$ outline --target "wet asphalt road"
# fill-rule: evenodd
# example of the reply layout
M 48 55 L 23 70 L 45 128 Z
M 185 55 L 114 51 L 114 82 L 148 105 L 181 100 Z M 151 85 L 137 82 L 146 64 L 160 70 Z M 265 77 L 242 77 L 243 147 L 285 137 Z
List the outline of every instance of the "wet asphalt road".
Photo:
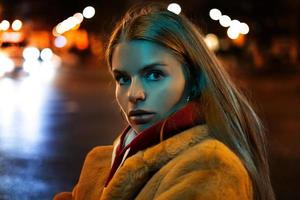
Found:
M 34 199 L 41 200 L 52 199 L 53 195 L 59 191 L 70 190 L 77 180 L 85 156 L 92 147 L 99 145 L 106 145 L 111 143 L 116 135 L 123 127 L 122 120 L 113 98 L 113 85 L 109 81 L 107 71 L 94 69 L 88 70 L 80 68 L 62 68 L 57 71 L 57 76 L 51 81 L 31 79 L 31 77 L 20 78 L 15 80 L 8 78 L 0 80 L 0 177 L 0 200 L 17 200 Z
M 125 125 L 121 117 L 114 98 L 113 84 L 105 67 L 96 68 L 80 67 L 73 68 L 61 66 L 53 80 L 33 79 L 29 77 L 16 79 L 6 78 L 0 80 L 0 200 L 23 200 L 32 199 L 43 200 L 52 199 L 53 195 L 60 191 L 70 191 L 77 181 L 84 158 L 88 151 L 95 146 L 110 144 Z M 265 122 L 270 146 L 272 182 L 278 199 L 300 199 L 300 193 L 298 189 L 300 181 L 300 174 L 298 168 L 300 164 L 300 150 L 299 146 L 300 136 L 300 73 L 290 73 L 286 74 L 280 74 L 253 76 L 242 74 L 235 74 L 236 80 L 241 87 L 248 90 L 248 94 L 256 103 L 258 112 Z

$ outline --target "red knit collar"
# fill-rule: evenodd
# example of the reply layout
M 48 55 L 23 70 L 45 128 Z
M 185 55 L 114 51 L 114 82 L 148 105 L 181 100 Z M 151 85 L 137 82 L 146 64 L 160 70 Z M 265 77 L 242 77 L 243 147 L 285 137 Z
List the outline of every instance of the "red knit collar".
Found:
M 202 114 L 199 108 L 199 104 L 194 102 L 190 102 L 182 108 L 168 117 L 167 119 L 157 122 L 157 123 L 141 132 L 125 147 L 123 147 L 125 137 L 131 128 L 129 125 L 123 131 L 120 137 L 120 140 L 117 147 L 115 152 L 115 156 L 111 170 L 108 178 L 106 182 L 105 187 L 111 179 L 124 158 L 123 158 L 126 151 L 130 148 L 128 155 L 125 155 L 127 158 L 133 155 L 139 151 L 147 148 L 159 143 L 162 140 L 164 140 L 176 134 L 196 125 L 202 124 L 205 122 Z

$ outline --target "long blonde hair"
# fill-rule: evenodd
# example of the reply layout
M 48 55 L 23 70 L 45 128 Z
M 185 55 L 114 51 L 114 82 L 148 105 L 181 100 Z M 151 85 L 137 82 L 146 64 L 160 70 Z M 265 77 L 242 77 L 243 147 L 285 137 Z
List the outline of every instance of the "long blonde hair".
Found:
M 111 70 L 112 55 L 116 45 L 123 41 L 140 40 L 150 41 L 161 45 L 171 50 L 189 71 L 190 75 L 190 81 L 192 86 L 190 94 L 192 99 L 198 102 L 202 109 L 207 124 L 210 130 L 212 136 L 226 144 L 230 148 L 238 155 L 244 164 L 251 178 L 254 191 L 254 199 L 261 200 L 271 200 L 275 199 L 269 176 L 269 171 L 264 132 L 264 128 L 260 120 L 246 98 L 233 83 L 224 69 L 218 61 L 216 57 L 207 47 L 200 32 L 198 27 L 186 18 L 183 14 L 177 15 L 167 10 L 166 4 L 155 4 L 151 3 L 142 6 L 138 5 L 129 10 L 120 22 L 116 26 L 110 38 L 106 53 L 107 63 Z

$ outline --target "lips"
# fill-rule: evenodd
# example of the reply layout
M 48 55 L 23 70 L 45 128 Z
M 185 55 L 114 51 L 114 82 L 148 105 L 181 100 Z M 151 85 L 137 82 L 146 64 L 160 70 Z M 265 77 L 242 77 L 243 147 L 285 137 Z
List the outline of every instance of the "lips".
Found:
M 143 110 L 133 110 L 129 112 L 128 117 L 129 115 L 129 120 L 134 124 L 138 125 L 139 124 L 144 124 L 149 122 L 154 118 L 155 114 L 155 113 Z

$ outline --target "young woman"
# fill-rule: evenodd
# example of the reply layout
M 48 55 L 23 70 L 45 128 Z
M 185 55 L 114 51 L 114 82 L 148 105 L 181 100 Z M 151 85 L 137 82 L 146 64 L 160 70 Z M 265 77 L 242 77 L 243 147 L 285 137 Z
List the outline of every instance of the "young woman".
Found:
M 125 200 L 129 199 L 148 200 L 152 199 L 163 200 L 187 200 L 246 199 L 272 200 L 274 197 L 269 177 L 269 172 L 262 124 L 246 99 L 234 85 L 212 52 L 209 51 L 198 28 L 183 15 L 177 15 L 167 10 L 165 6 L 151 5 L 131 9 L 117 25 L 110 39 L 107 51 L 107 61 L 116 83 L 116 99 L 128 123 L 128 127 L 121 133 L 112 146 L 95 147 L 87 156 L 78 182 L 72 192 L 66 192 L 56 195 L 55 200 L 69 199 L 84 200 L 112 200 L 116 199 Z

